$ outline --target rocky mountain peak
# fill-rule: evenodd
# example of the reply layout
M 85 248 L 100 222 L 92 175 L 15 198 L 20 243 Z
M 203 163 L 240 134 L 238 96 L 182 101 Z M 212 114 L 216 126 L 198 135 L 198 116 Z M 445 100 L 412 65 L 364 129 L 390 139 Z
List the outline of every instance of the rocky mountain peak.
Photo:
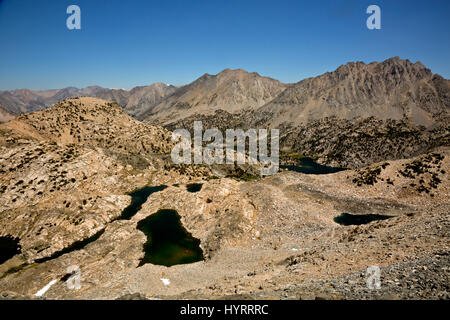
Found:
M 250 73 L 241 69 L 226 69 L 215 75 L 205 74 L 193 82 L 176 90 L 173 94 L 163 101 L 149 112 L 148 112 L 140 118 L 150 122 L 164 123 L 167 122 L 172 122 L 184 117 L 197 113 L 214 113 L 215 110 L 226 110 L 230 112 L 238 112 L 244 109 L 256 109 L 261 106 L 270 101 L 281 93 L 287 86 L 281 83 L 277 80 L 261 76 L 256 73 Z
M 427 126 L 433 124 L 436 117 L 449 111 L 450 103 L 449 96 L 450 88 L 447 80 L 437 77 L 421 63 L 413 63 L 408 60 L 403 60 L 398 57 L 394 57 L 381 62 L 374 62 L 367 64 L 360 62 L 352 62 L 339 67 L 335 71 L 326 73 L 320 76 L 303 80 L 290 87 L 273 100 L 259 110 L 263 114 L 276 114 L 276 119 L 271 118 L 271 124 L 276 125 L 284 122 L 291 123 L 304 123 L 310 120 L 333 116 L 345 119 L 360 117 L 364 118 L 372 116 L 382 119 L 399 119 L 408 118 L 418 124 Z

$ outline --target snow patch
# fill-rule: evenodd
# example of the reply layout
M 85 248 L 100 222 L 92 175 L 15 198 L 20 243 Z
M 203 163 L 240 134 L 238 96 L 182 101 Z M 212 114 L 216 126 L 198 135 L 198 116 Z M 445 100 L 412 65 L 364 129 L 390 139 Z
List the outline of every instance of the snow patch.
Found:
M 53 285 L 57 282 L 57 280 L 53 280 L 50 282 L 35 294 L 36 297 L 40 297 L 46 293 L 50 288 Z

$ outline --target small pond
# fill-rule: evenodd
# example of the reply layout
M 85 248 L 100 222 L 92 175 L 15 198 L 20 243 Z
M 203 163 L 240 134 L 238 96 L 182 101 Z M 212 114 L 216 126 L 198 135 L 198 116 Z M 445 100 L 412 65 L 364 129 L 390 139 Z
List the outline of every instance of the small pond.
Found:
M 148 263 L 159 265 L 170 266 L 178 264 L 184 264 L 191 263 L 203 260 L 203 252 L 200 246 L 200 240 L 195 238 L 182 226 L 179 214 L 175 210 L 163 209 L 138 222 L 137 229 L 141 230 L 147 237 L 147 241 L 144 245 L 145 256 L 140 263 L 140 265 Z
M 286 169 L 290 171 L 293 171 L 306 174 L 328 174 L 346 170 L 345 168 L 329 167 L 331 166 L 322 165 L 316 162 L 311 158 L 306 157 L 298 160 L 300 165 L 280 165 L 280 169 Z
M 202 184 L 200 183 L 194 183 L 190 184 L 187 184 L 186 188 L 188 189 L 186 190 L 192 193 L 199 192 L 201 190 L 202 186 Z
M 21 247 L 19 243 L 20 239 L 7 235 L 9 236 L 4 236 L 0 237 L 0 264 L 2 264 L 17 254 L 21 253 Z
M 374 214 L 369 214 L 357 215 L 346 213 L 342 213 L 342 214 L 334 218 L 334 221 L 339 224 L 347 226 L 352 225 L 358 225 L 367 224 L 373 221 L 384 220 L 393 217 L 393 216 Z
M 159 186 L 149 186 L 136 190 L 128 194 L 132 197 L 131 204 L 123 210 L 121 215 L 119 219 L 124 220 L 128 220 L 132 218 L 141 208 L 151 194 L 164 190 L 168 186 L 163 185 Z

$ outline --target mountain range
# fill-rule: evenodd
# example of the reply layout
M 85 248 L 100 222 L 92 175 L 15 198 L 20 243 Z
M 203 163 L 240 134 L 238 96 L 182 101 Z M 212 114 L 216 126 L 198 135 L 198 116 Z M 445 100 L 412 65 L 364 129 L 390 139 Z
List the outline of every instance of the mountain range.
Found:
M 186 118 L 198 115 L 212 115 L 217 109 L 233 114 L 250 111 L 255 124 L 275 127 L 284 124 L 297 125 L 332 116 L 342 119 L 365 118 L 373 116 L 379 119 L 408 119 L 415 124 L 429 127 L 442 117 L 447 115 L 450 107 L 450 81 L 437 74 L 433 73 L 420 62 L 413 63 L 395 56 L 382 62 L 374 62 L 367 64 L 360 62 L 351 62 L 341 66 L 334 71 L 312 78 L 305 79 L 293 84 L 284 84 L 277 80 L 261 76 L 257 72 L 250 73 L 240 69 L 226 69 L 216 75 L 205 74 L 191 83 L 180 87 L 158 83 L 147 86 L 136 87 L 128 91 L 123 89 L 110 89 L 94 86 L 79 89 L 71 87 L 58 90 L 36 91 L 25 89 L 0 92 L 0 113 L 5 120 L 9 120 L 14 115 L 43 109 L 65 98 L 81 96 L 90 96 L 116 102 L 121 105 L 128 114 L 145 122 L 169 125 Z

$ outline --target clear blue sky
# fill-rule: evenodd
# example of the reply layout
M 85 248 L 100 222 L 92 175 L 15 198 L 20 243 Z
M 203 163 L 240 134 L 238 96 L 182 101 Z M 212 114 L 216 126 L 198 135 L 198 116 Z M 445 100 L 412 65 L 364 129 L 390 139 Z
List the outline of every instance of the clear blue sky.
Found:
M 43 89 L 97 85 L 112 88 L 130 88 L 159 81 L 177 85 L 189 83 L 205 73 L 215 74 L 226 68 L 241 68 L 287 82 L 294 82 L 332 70 L 349 61 L 380 61 L 393 56 L 422 62 L 434 72 L 450 78 L 450 0 L 409 1 L 401 0 L 338 0 L 322 1 L 206 0 L 198 1 L 178 0 L 166 1 L 132 0 L 125 1 L 113 0 L 0 0 L 0 91 L 20 88 Z M 368 30 L 366 26 L 366 7 L 374 3 L 381 7 L 382 30 Z M 67 30 L 66 25 L 66 9 L 72 3 L 81 7 L 81 30 Z

